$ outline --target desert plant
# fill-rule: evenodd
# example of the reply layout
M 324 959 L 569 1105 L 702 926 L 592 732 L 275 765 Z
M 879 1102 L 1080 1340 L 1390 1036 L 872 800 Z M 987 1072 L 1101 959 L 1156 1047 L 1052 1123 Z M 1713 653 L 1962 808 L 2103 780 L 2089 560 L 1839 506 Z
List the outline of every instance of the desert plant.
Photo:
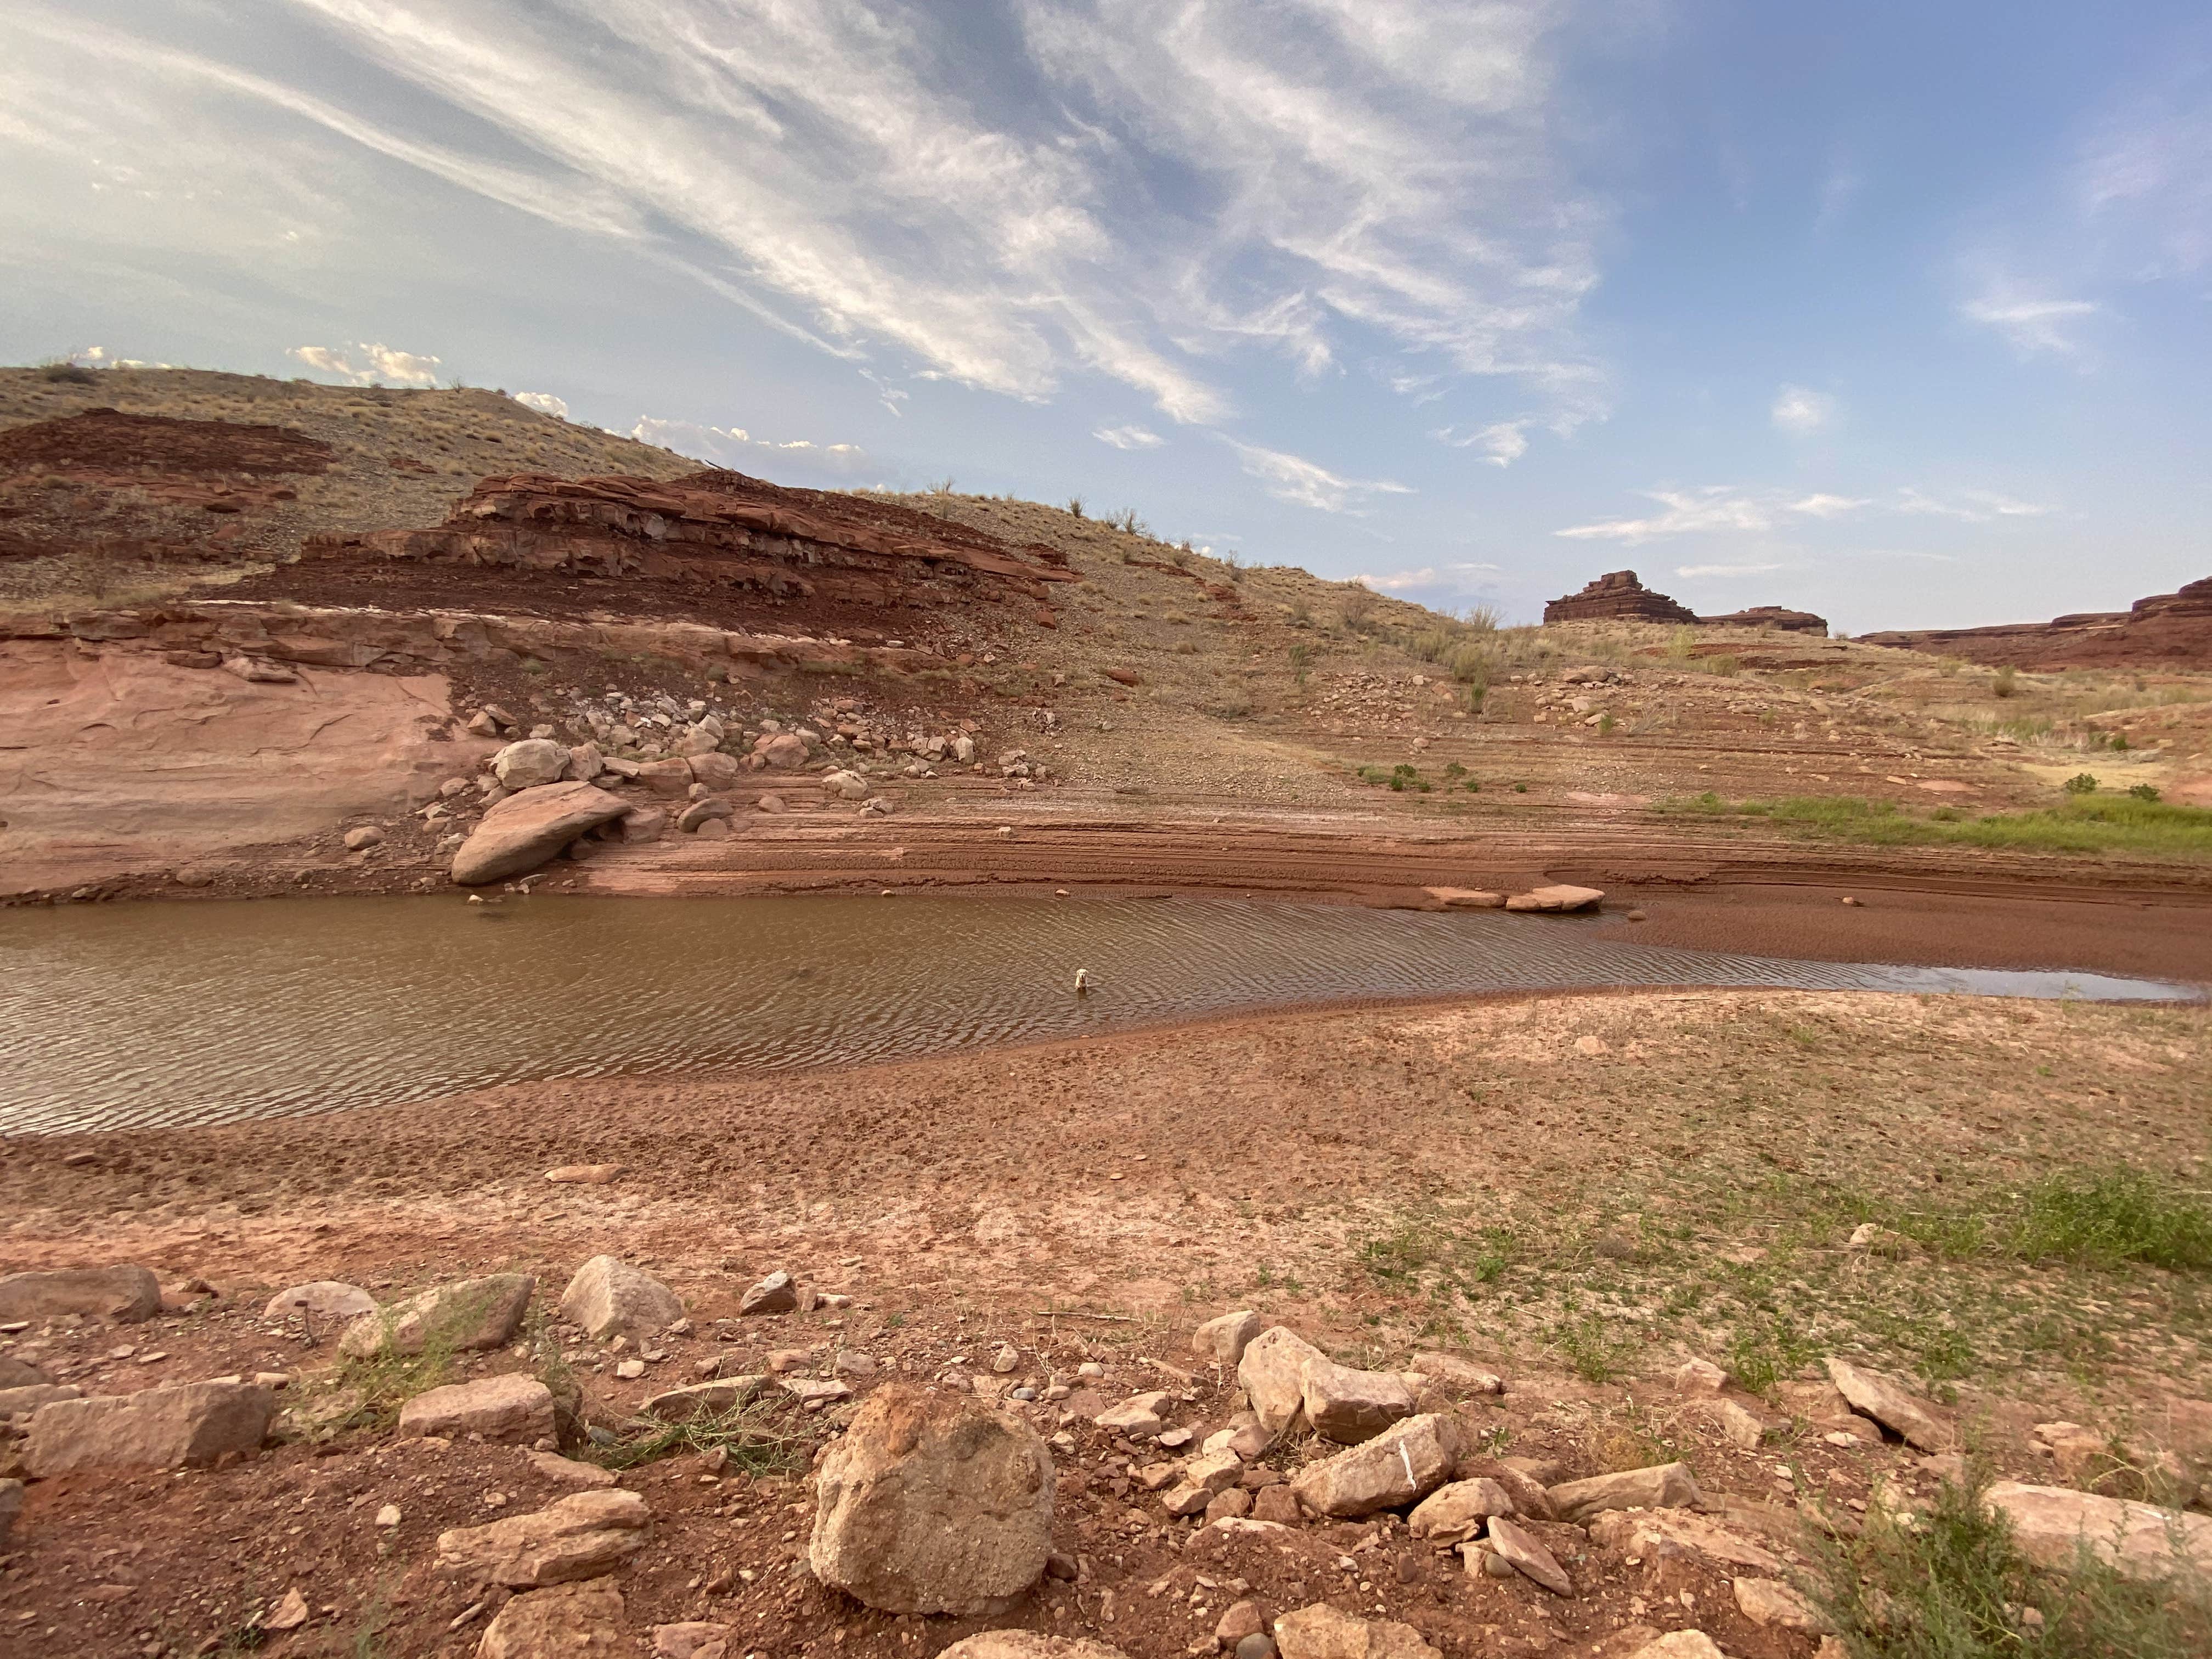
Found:
M 1710 672 L 1720 677 L 1733 678 L 1740 672 L 1741 665 L 1740 659 L 1731 653 L 1713 656 L 1706 660 L 1706 666 Z
M 2064 793 L 2071 796 L 2084 796 L 2095 793 L 2100 787 L 2099 781 L 2094 775 L 2081 773 L 2067 780 L 2063 786 Z
M 2161 799 L 2160 791 L 2154 786 L 2145 784 L 2138 784 L 2130 787 L 2127 793 L 2130 798 L 2137 800 L 2156 803 Z
M 1483 604 L 1467 606 L 1461 613 L 1460 619 L 1468 628 L 1479 633 L 1496 633 L 1502 625 L 1502 617 L 1496 607 Z
M 1990 688 L 1993 696 L 2001 699 L 2011 697 L 2016 694 L 2016 671 L 2011 665 L 2006 665 L 1998 669 L 1992 679 Z
M 1066 505 L 1066 511 L 1073 517 L 1079 520 L 1085 519 L 1085 506 L 1081 496 L 1074 496 L 1070 498 Z

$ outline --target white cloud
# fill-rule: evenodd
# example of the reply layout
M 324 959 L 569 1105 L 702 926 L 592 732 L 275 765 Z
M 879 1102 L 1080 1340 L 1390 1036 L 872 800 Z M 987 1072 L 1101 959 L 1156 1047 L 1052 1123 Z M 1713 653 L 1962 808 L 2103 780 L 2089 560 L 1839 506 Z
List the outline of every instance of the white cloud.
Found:
M 1413 494 L 1408 486 L 1389 480 L 1365 481 L 1345 477 L 1301 457 L 1224 437 L 1223 441 L 1234 448 L 1246 472 L 1260 480 L 1269 493 L 1280 500 L 1330 513 L 1351 511 L 1352 503 L 1371 494 Z
M 2076 337 L 2073 326 L 2103 312 L 2101 305 L 2090 301 L 2029 298 L 2007 291 L 1995 293 L 1966 302 L 1960 309 L 1968 319 L 1997 330 L 2022 357 L 2049 354 L 2079 361 L 2087 358 L 2087 345 Z
M 1959 501 L 1942 501 L 1909 486 L 1899 490 L 1894 510 L 1902 514 L 1946 518 L 1966 523 L 1989 523 L 2002 519 L 2047 516 L 2059 510 L 2053 505 L 2021 501 L 1984 489 L 1967 489 L 1958 492 Z
M 520 392 L 514 395 L 514 401 L 525 406 L 563 420 L 568 419 L 569 407 L 564 400 L 552 394 L 536 392 Z
M 1837 407 L 1834 398 L 1802 386 L 1786 384 L 1780 388 L 1771 408 L 1771 422 L 1779 430 L 1800 435 L 1808 434 L 1823 429 L 1833 421 Z
M 1869 499 L 1847 497 L 1832 494 L 1817 492 L 1788 504 L 1787 511 L 1826 520 L 1840 517 L 1871 504 Z
M 2137 281 L 2191 276 L 2212 264 L 2212 100 L 2205 94 L 2206 66 L 2201 54 L 2172 68 L 2158 84 L 2127 89 L 2112 116 L 2097 127 L 2082 147 L 2072 182 L 2082 213 Z
M 1382 574 L 1362 573 L 1349 579 L 1381 592 L 1437 591 L 1455 592 L 1471 591 L 1488 585 L 1475 579 L 1503 574 L 1499 566 L 1480 562 L 1456 562 L 1438 566 L 1429 566 Z
M 824 445 L 805 440 L 779 441 L 753 437 L 746 429 L 642 416 L 627 436 L 739 471 L 775 459 L 848 476 L 877 465 L 860 446 L 842 442 Z
M 1660 503 L 1665 511 L 1638 519 L 1606 520 L 1555 531 L 1554 534 L 1566 538 L 1616 540 L 1632 544 L 1656 538 L 1722 531 L 1761 532 L 1772 528 L 1771 508 L 1745 492 L 1733 486 L 1711 486 L 1693 490 L 1651 490 L 1638 492 Z
M 1435 439 L 1455 448 L 1480 447 L 1486 452 L 1482 459 L 1487 464 L 1504 469 L 1525 454 L 1529 446 L 1526 432 L 1530 421 L 1523 420 L 1491 424 L 1470 432 L 1462 433 L 1457 428 L 1447 427 L 1431 434 Z
M 1743 576 L 1771 573 L 1789 568 L 1783 563 L 1769 563 L 1741 564 L 1703 564 L 1676 567 L 1674 574 L 1677 577 L 1689 579 Z
M 1164 445 L 1164 440 L 1158 434 L 1140 426 L 1125 425 L 1096 429 L 1092 435 L 1100 441 L 1121 450 L 1138 450 L 1156 448 Z
M 309 368 L 362 386 L 379 384 L 424 387 L 435 386 L 440 357 L 404 351 L 380 343 L 359 343 L 351 349 L 304 345 L 290 349 L 288 355 Z

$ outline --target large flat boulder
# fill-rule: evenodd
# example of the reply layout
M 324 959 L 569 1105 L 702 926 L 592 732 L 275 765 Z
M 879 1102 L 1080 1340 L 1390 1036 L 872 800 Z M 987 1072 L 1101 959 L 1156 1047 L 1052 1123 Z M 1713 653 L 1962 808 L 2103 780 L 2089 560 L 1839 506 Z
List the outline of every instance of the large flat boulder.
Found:
M 1606 1510 L 1694 1506 L 1702 1501 L 1702 1495 L 1689 1465 L 1679 1462 L 1601 1475 L 1549 1486 L 1547 1493 L 1559 1520 L 1579 1524 Z
M 1262 1428 L 1278 1436 L 1309 1426 L 1327 1439 L 1357 1444 L 1415 1411 L 1415 1395 L 1398 1373 L 1363 1371 L 1340 1364 L 1283 1326 L 1261 1332 L 1247 1344 L 1238 1364 L 1238 1379 Z
M 2185 1570 L 2199 1578 L 2212 1571 L 2212 1517 L 2064 1488 L 2007 1481 L 1992 1484 L 1984 1496 L 1990 1508 L 2008 1519 L 2021 1552 L 2039 1565 L 2052 1569 L 2071 1567 L 2082 1550 L 2133 1580 L 2156 1580 Z
M 324 1280 L 303 1283 L 278 1292 L 266 1304 L 263 1317 L 273 1322 L 299 1316 L 312 1327 L 338 1328 L 377 1310 L 374 1297 L 364 1289 L 340 1281 Z
M 1441 1655 L 1412 1626 L 1398 1621 L 1364 1620 L 1322 1602 L 1282 1614 L 1274 1622 L 1273 1637 L 1282 1659 L 1441 1659 Z
M 1954 1432 L 1933 1406 L 1887 1375 L 1832 1357 L 1823 1362 L 1834 1386 L 1854 1409 L 1895 1432 L 1914 1447 L 1931 1455 L 1952 1449 L 1956 1443 Z
M 643 1496 L 623 1488 L 606 1488 L 572 1493 L 539 1511 L 509 1517 L 482 1526 L 449 1529 L 437 1536 L 436 1561 L 439 1570 L 451 1576 L 526 1589 L 597 1577 L 614 1570 L 645 1546 L 649 1511 Z
M 63 1315 L 91 1315 L 125 1322 L 138 1322 L 154 1316 L 161 1308 L 159 1280 L 150 1270 L 137 1265 L 118 1266 L 18 1273 L 0 1277 L 0 1321 L 35 1320 Z
M 527 872 L 555 856 L 571 842 L 629 812 L 630 805 L 587 782 L 572 781 L 524 788 L 492 806 L 454 855 L 450 878 L 457 884 L 471 885 L 490 883 Z
M 227 1454 L 252 1452 L 263 1443 L 275 1410 L 275 1393 L 264 1386 L 239 1382 L 202 1382 L 143 1390 L 135 1394 L 56 1401 L 40 1407 L 33 1417 L 24 1456 L 28 1473 L 41 1478 L 86 1468 L 208 1467 Z
M 1048 1559 L 1054 1488 L 1053 1463 L 1046 1446 L 1025 1420 L 987 1407 L 971 1397 L 943 1395 L 896 1382 L 873 1395 L 819 1465 L 817 1509 L 808 1557 L 817 1578 L 881 1611 L 975 1616 L 1003 1611 L 1036 1583 Z
M 684 1316 L 684 1304 L 673 1291 L 641 1271 L 604 1253 L 587 1261 L 572 1279 L 560 1301 L 562 1316 L 599 1340 L 621 1333 L 635 1338 L 662 1330 Z
M 549 1389 L 536 1378 L 520 1375 L 506 1375 L 432 1389 L 409 1399 L 401 1408 L 397 1430 L 400 1437 L 454 1437 L 474 1433 L 487 1440 L 526 1444 L 556 1436 L 554 1398 Z
M 410 1356 L 440 1347 L 453 1351 L 483 1350 L 503 1346 L 520 1328 L 536 1285 L 533 1275 L 507 1273 L 464 1280 L 433 1288 L 354 1322 L 340 1340 L 340 1353 L 349 1358 L 369 1358 L 386 1352 Z
M 1300 1470 L 1290 1484 L 1302 1504 L 1316 1513 L 1340 1519 L 1356 1519 L 1384 1509 L 1395 1509 L 1426 1497 L 1449 1481 L 1457 1456 L 1457 1439 L 1449 1419 L 1425 1413 L 1406 1419 L 1369 1440 Z

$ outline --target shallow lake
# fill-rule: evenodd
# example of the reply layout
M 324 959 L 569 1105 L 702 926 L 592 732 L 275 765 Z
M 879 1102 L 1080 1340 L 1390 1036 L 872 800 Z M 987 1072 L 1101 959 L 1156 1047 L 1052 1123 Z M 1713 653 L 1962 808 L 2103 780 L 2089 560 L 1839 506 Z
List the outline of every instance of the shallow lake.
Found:
M 0 913 L 0 1133 L 211 1121 L 397 1103 L 513 1079 L 847 1064 L 1118 1030 L 1211 1013 L 1363 998 L 1640 986 L 1765 987 L 2130 1000 L 2192 997 L 2190 988 L 2111 976 L 1793 961 L 1642 946 L 1620 919 L 1383 911 L 1313 903 L 1227 899 L 804 896 L 680 900 L 520 898 L 477 906 L 454 896 L 69 907 Z M 1087 997 L 1071 990 L 1078 967 L 1094 981 Z

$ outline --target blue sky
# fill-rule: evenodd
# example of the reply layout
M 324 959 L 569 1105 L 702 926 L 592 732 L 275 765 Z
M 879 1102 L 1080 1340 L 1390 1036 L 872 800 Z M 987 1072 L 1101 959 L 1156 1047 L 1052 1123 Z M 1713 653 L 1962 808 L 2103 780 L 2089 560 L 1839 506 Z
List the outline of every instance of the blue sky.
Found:
M 1771 602 L 1816 609 L 1845 628 L 1958 625 L 2110 608 L 2212 572 L 2212 23 L 2201 3 L 1728 5 L 1646 0 L 15 0 L 0 14 L 0 358 L 131 360 L 407 385 L 463 378 L 787 483 L 956 487 L 1139 511 L 1156 531 L 1261 562 L 1294 562 L 1448 608 L 1489 602 L 1517 621 L 1601 571 L 1625 567 L 1705 612 Z

